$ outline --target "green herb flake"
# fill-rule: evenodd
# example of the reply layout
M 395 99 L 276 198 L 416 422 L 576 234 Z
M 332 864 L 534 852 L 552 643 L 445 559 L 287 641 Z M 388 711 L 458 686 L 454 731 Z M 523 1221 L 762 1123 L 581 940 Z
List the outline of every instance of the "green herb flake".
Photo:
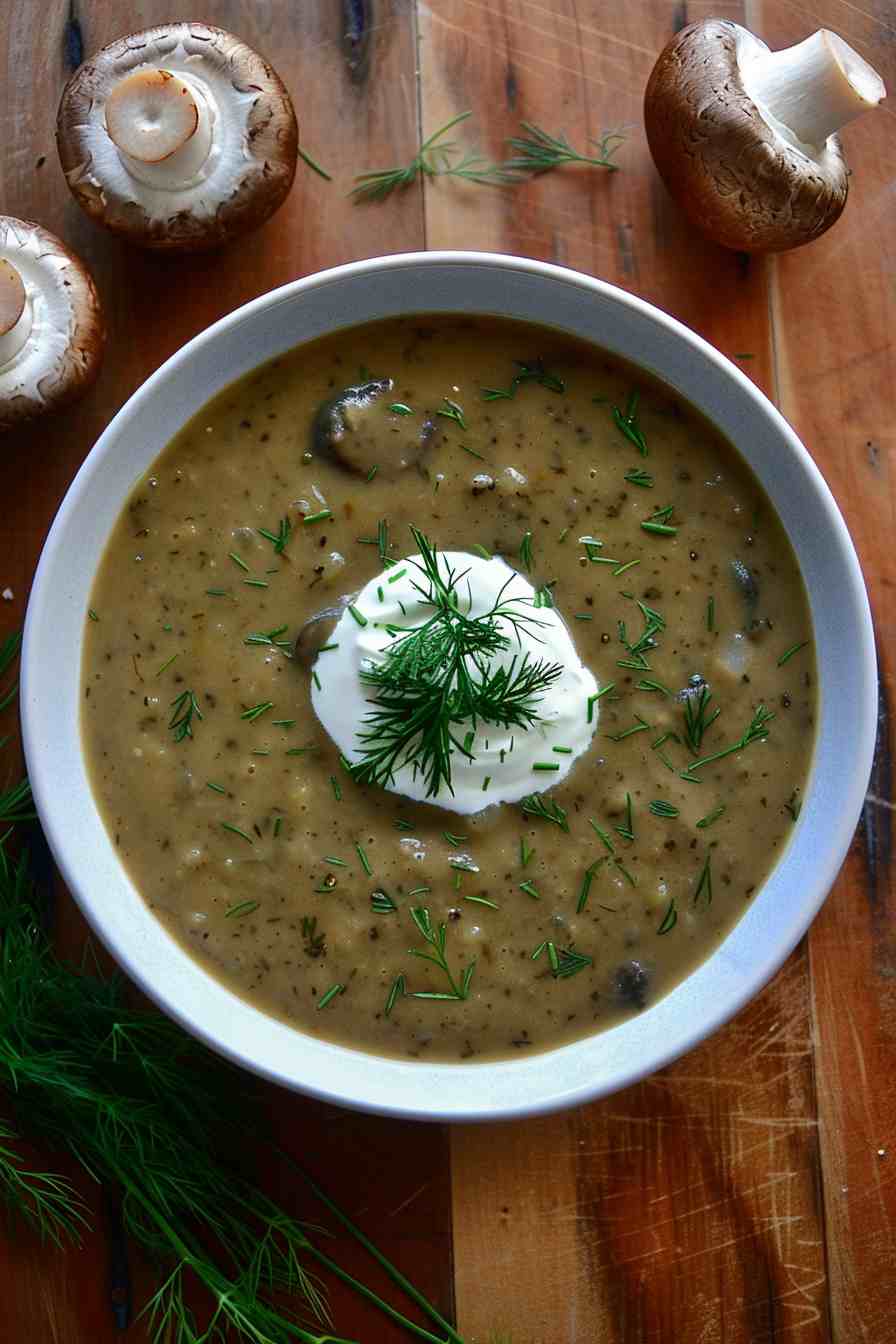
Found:
M 612 408 L 613 419 L 618 429 L 629 441 L 635 445 L 642 456 L 648 455 L 648 448 L 644 434 L 638 421 L 638 412 L 639 394 L 638 390 L 633 390 L 629 396 L 624 412 L 617 407 Z
M 238 827 L 227 822 L 220 822 L 221 828 L 238 836 L 250 844 L 254 844 L 252 837 Z
M 403 416 L 409 416 L 414 414 L 413 409 L 404 403 L 399 402 L 395 402 L 390 404 L 388 408 L 391 413 Z
M 778 667 L 784 666 L 793 656 L 809 645 L 810 641 L 805 640 L 789 648 L 778 658 L 777 663 Z
M 225 918 L 242 918 L 252 913 L 259 908 L 260 903 L 255 900 L 245 900 L 228 908 L 225 912 Z
M 94 622 L 98 622 L 100 618 L 94 609 L 89 608 L 87 613 L 90 620 Z
M 345 992 L 345 985 L 340 983 L 336 983 L 329 988 L 322 996 L 317 1005 L 317 1012 L 328 1006 L 335 998 Z
M 348 604 L 347 610 L 359 626 L 363 628 L 368 625 L 368 619 L 352 604 Z
M 335 801 L 340 802 L 342 801 L 342 791 L 338 780 L 334 775 L 330 775 L 330 782 Z
M 673 897 L 670 901 L 662 920 L 657 930 L 657 935 L 664 935 L 670 932 L 676 924 L 678 918 L 675 898 Z
M 540 895 L 533 881 L 527 880 L 518 884 L 520 890 L 535 900 L 540 900 Z
M 703 829 L 707 829 L 725 813 L 727 807 L 723 804 L 719 804 L 716 808 L 696 822 L 697 828 Z
M 207 788 L 219 794 L 226 794 L 226 788 L 223 786 L 214 782 L 208 781 L 206 783 Z
M 373 871 L 366 853 L 360 842 L 356 842 L 355 848 L 363 868 L 365 872 L 368 876 L 372 876 Z
M 406 995 L 406 983 L 404 975 L 400 975 L 395 978 L 390 989 L 386 1002 L 384 1010 L 384 1014 L 387 1019 L 390 1016 L 398 1000 Z
M 250 572 L 249 567 L 241 558 L 239 555 L 234 552 L 229 552 L 228 555 L 233 562 L 245 572 Z
M 267 701 L 253 706 L 242 712 L 240 716 L 241 720 L 252 722 L 256 720 L 273 707 L 273 702 Z
M 651 814 L 659 818 L 670 819 L 678 817 L 680 813 L 679 808 L 666 801 L 657 799 L 650 802 L 648 808 Z

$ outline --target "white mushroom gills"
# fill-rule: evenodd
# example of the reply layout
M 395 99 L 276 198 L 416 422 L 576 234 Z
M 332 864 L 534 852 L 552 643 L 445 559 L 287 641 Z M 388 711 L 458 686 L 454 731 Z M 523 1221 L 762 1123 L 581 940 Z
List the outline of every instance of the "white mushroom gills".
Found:
M 106 101 L 105 120 L 106 131 L 116 147 L 123 166 L 133 178 L 157 190 L 177 190 L 196 180 L 209 159 L 215 134 L 216 109 L 206 87 L 193 74 L 143 67 L 119 81 Z
M 520 629 L 519 640 L 508 622 L 496 621 L 510 641 L 508 649 L 494 657 L 490 665 L 506 665 L 524 655 L 562 665 L 562 675 L 539 697 L 537 721 L 528 729 L 478 722 L 470 749 L 472 761 L 455 751 L 452 756 L 452 793 L 443 788 L 435 798 L 427 798 L 425 781 L 409 765 L 398 768 L 389 790 L 467 816 L 500 802 L 515 802 L 529 794 L 545 791 L 560 782 L 591 743 L 597 725 L 600 704 L 594 675 L 580 661 L 568 629 L 556 608 L 534 607 L 535 591 L 529 581 L 499 558 L 486 559 L 463 552 L 439 552 L 439 562 L 445 573 L 464 574 L 459 590 L 471 603 L 468 614 L 475 618 L 491 610 L 497 601 L 513 601 L 533 619 Z M 374 577 L 352 601 L 363 624 L 348 609 L 343 613 L 328 643 L 336 646 L 320 654 L 315 662 L 311 696 L 316 716 L 350 763 L 362 759 L 357 735 L 369 713 L 376 689 L 361 682 L 362 667 L 383 662 L 394 639 L 385 628 L 390 624 L 414 628 L 431 617 L 432 607 L 420 601 L 421 557 L 415 554 Z M 452 727 L 462 743 L 473 725 L 469 721 Z M 557 768 L 546 771 L 534 768 L 539 761 Z
M 0 368 L 11 362 L 26 344 L 33 325 L 33 311 L 25 284 L 20 273 L 8 260 L 2 259 L 0 263 Z
M 773 51 L 743 30 L 739 46 L 738 61 L 745 91 L 770 126 L 792 142 L 820 150 L 834 133 L 864 112 L 874 108 L 887 95 L 884 83 L 875 70 L 839 36 L 827 30 L 820 30 L 799 44 L 779 51 Z

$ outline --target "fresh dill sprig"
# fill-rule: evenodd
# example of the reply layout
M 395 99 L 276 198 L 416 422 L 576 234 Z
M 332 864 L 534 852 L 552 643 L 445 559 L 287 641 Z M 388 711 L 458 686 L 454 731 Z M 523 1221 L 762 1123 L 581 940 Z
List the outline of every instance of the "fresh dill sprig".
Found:
M 399 637 L 387 648 L 384 662 L 363 668 L 360 679 L 374 690 L 370 711 L 362 721 L 358 736 L 361 757 L 352 767 L 353 778 L 361 784 L 390 785 L 398 769 L 407 766 L 424 779 L 427 797 L 436 797 L 443 788 L 452 793 L 452 766 L 455 753 L 472 760 L 471 741 L 458 739 L 454 726 L 466 721 L 527 728 L 537 721 L 540 696 L 562 674 L 562 665 L 524 655 L 492 670 L 488 659 L 512 646 L 500 623 L 518 637 L 522 629 L 542 624 L 501 591 L 490 611 L 472 619 L 459 592 L 464 574 L 453 571 L 422 532 L 411 528 L 421 559 L 414 563 L 422 578 L 412 582 L 423 606 L 432 612 L 420 627 L 390 627 Z
M 536 960 L 545 952 L 547 953 L 550 971 L 554 979 L 566 979 L 593 965 L 593 958 L 578 952 L 571 946 L 558 949 L 552 941 L 546 940 L 535 949 L 531 956 L 531 960 Z
M 626 623 L 621 620 L 618 624 L 618 632 L 620 641 L 630 656 L 626 659 L 618 660 L 616 665 L 641 671 L 650 671 L 650 666 L 645 655 L 657 645 L 657 636 L 667 628 L 665 618 L 657 611 L 640 600 L 635 600 L 644 621 L 644 627 L 639 637 L 632 642 L 628 639 Z
M 552 799 L 538 793 L 534 793 L 525 797 L 521 801 L 521 808 L 524 814 L 541 818 L 555 824 L 564 832 L 569 832 L 569 826 L 566 811 Z
M 417 929 L 428 945 L 430 950 L 409 949 L 410 954 L 435 965 L 445 974 L 451 989 L 447 992 L 416 991 L 410 992 L 409 997 L 432 1000 L 464 1000 L 468 998 L 470 985 L 476 964 L 475 959 L 469 963 L 460 976 L 460 984 L 457 983 L 447 963 L 446 952 L 447 925 L 443 922 L 439 924 L 437 930 L 433 928 L 428 907 L 413 907 L 409 913 Z
M 193 739 L 193 722 L 194 718 L 201 720 L 203 716 L 193 691 L 185 690 L 171 702 L 172 714 L 168 727 L 173 731 L 175 743 L 180 743 L 186 738 Z
M 598 139 L 588 136 L 589 144 L 596 147 L 597 152 L 590 154 L 575 150 L 563 133 L 553 135 L 530 121 L 520 121 L 525 135 L 509 137 L 506 142 L 515 153 L 501 165 L 508 174 L 537 175 L 569 165 L 577 164 L 617 171 L 620 166 L 612 160 L 626 136 L 620 131 L 607 131 Z
M 491 162 L 476 150 L 462 150 L 455 141 L 444 139 L 448 132 L 461 123 L 469 119 L 472 114 L 469 110 L 457 115 L 437 130 L 424 141 L 408 165 L 384 169 L 368 170 L 355 175 L 355 184 L 350 193 L 357 203 L 380 201 L 391 195 L 393 191 L 407 189 L 420 178 L 452 177 L 483 185 L 511 185 L 519 180 L 519 176 L 500 165 Z

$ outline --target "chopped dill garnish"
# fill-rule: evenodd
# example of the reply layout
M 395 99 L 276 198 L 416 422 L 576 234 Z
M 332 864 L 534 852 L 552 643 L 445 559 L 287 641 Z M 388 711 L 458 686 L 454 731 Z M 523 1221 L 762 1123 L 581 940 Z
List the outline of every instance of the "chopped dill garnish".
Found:
M 456 847 L 466 841 L 466 837 L 462 835 L 456 835 L 449 832 L 445 831 L 443 835 L 447 843 L 453 847 Z
M 533 558 L 532 551 L 532 531 L 526 531 L 521 542 L 519 550 L 519 557 L 521 564 L 526 568 L 527 572 L 531 571 Z
M 250 572 L 249 567 L 235 552 L 229 552 L 228 555 L 240 568 L 246 572 Z
M 538 772 L 555 772 L 560 770 L 560 762 L 534 762 L 532 766 L 533 771 Z
M 553 746 L 553 752 L 559 754 L 572 754 L 573 750 L 572 748 L 564 746 Z
M 330 775 L 330 782 L 335 801 L 340 802 L 342 801 L 342 794 L 341 787 L 338 780 L 334 775 Z
M 608 694 L 615 689 L 615 683 L 611 683 L 606 684 L 597 692 L 587 698 L 586 722 L 591 723 L 594 717 L 594 706 L 603 696 Z
M 534 848 L 530 847 L 527 843 L 525 837 L 520 837 L 520 861 L 521 867 L 526 868 L 535 852 Z
M 670 505 L 655 511 L 653 515 L 640 523 L 642 529 L 653 534 L 668 536 L 677 536 L 678 526 L 668 523 L 674 511 L 674 506 Z
M 580 621 L 591 621 L 594 619 L 593 614 L 589 613 L 574 613 L 573 619 Z
M 702 898 L 708 907 L 713 901 L 713 893 L 711 863 L 713 843 L 708 849 L 705 860 L 700 873 L 692 904 L 696 905 Z
M 214 782 L 208 781 L 206 783 L 207 788 L 219 794 L 226 794 L 226 788 L 223 786 Z
M 536 960 L 543 952 L 547 952 L 551 975 L 556 979 L 568 978 L 593 965 L 593 958 L 584 954 L 579 953 L 571 946 L 565 949 L 557 949 L 555 944 L 549 940 L 542 943 L 531 955 L 531 960 Z
M 326 934 L 318 928 L 317 916 L 303 916 L 301 922 L 301 934 L 303 941 L 303 950 L 310 958 L 317 958 L 323 955 L 326 948 Z
M 636 880 L 624 865 L 619 858 L 615 858 L 610 861 L 613 865 L 621 874 L 628 883 L 633 887 L 637 886 Z
M 651 692 L 658 692 L 669 698 L 673 698 L 673 692 L 663 684 L 655 680 L 648 678 L 643 678 L 636 683 L 635 690 Z
M 522 891 L 533 899 L 540 900 L 540 895 L 533 881 L 531 880 L 526 880 L 518 884 L 520 890 Z
M 260 903 L 255 900 L 245 900 L 228 908 L 225 912 L 225 918 L 240 918 L 252 913 L 259 908 Z
M 791 647 L 787 650 L 778 658 L 777 663 L 778 667 L 784 666 L 794 655 L 809 645 L 810 641 L 806 640 Z
M 554 582 L 543 585 L 536 590 L 533 601 L 533 607 L 537 609 L 542 608 L 554 608 L 555 605 L 552 590 L 556 583 Z
M 719 804 L 716 808 L 696 822 L 697 828 L 704 829 L 709 827 L 725 813 L 727 807 L 723 804 Z
M 94 622 L 98 622 L 100 618 L 94 609 L 89 608 L 87 613 L 90 620 Z
M 158 677 L 172 665 L 176 661 L 179 656 L 179 653 L 174 653 L 166 662 L 162 664 L 154 675 Z
M 586 908 L 593 880 L 597 867 L 606 860 L 602 859 L 591 865 L 585 870 L 576 907 L 576 913 L 582 913 Z
M 613 420 L 620 431 L 629 441 L 635 445 L 642 456 L 648 455 L 648 449 L 645 437 L 638 421 L 639 391 L 633 390 L 629 395 L 624 412 L 614 405 L 612 409 Z
M 251 578 L 243 581 L 245 585 L 261 588 L 268 588 L 269 586 L 268 582 L 260 579 Z
M 366 852 L 360 842 L 357 842 L 355 846 L 359 859 L 365 872 L 368 876 L 372 876 L 373 870 L 371 866 Z
M 303 526 L 315 524 L 323 521 L 333 519 L 332 511 L 328 508 L 324 508 L 314 513 L 303 515 Z
M 654 477 L 642 469 L 634 468 L 625 473 L 624 479 L 629 483 L 642 488 L 649 488 L 653 486 L 654 482 Z
M 398 999 L 406 995 L 406 983 L 404 975 L 400 975 L 395 978 L 389 992 L 384 1009 L 384 1014 L 387 1019 L 390 1016 Z
M 180 743 L 186 738 L 193 738 L 193 723 L 194 717 L 202 721 L 203 716 L 193 691 L 185 690 L 170 703 L 173 711 L 168 727 L 173 731 L 175 743 Z
M 238 827 L 227 822 L 220 822 L 221 828 L 229 832 L 237 835 L 249 843 L 254 844 L 252 837 Z
M 320 999 L 317 1005 L 317 1010 L 320 1011 L 331 1003 L 333 999 L 345 992 L 345 986 L 340 983 L 336 983 L 329 988 Z
M 415 907 L 410 910 L 411 917 L 417 929 L 429 947 L 429 951 L 410 949 L 410 955 L 432 963 L 446 975 L 451 992 L 415 991 L 409 997 L 421 999 L 437 999 L 466 1000 L 469 995 L 469 989 L 476 963 L 474 958 L 462 973 L 459 986 L 448 965 L 446 957 L 446 946 L 447 926 L 443 921 L 435 930 L 432 925 L 429 910 L 425 907 Z
M 675 818 L 680 815 L 680 809 L 667 801 L 657 799 L 651 801 L 648 806 L 650 813 L 656 817 L 668 819 Z
M 640 559 L 634 559 L 627 562 L 618 564 L 616 568 L 612 572 L 612 577 L 618 577 L 625 573 L 632 568 L 640 565 L 641 561 Z
M 388 408 L 390 412 L 403 416 L 414 415 L 413 409 L 404 403 L 398 402 L 393 402 Z
M 589 819 L 589 823 L 603 844 L 610 854 L 615 854 L 615 848 L 611 838 L 608 833 L 598 825 L 594 819 Z
M 678 918 L 675 898 L 673 896 L 670 901 L 662 920 L 657 930 L 657 935 L 664 935 L 671 931 L 677 923 Z
M 243 643 L 247 645 L 257 645 L 278 647 L 282 649 L 291 647 L 291 641 L 279 638 L 289 629 L 285 624 L 265 632 L 253 632 L 244 638 Z
M 398 817 L 394 822 L 395 828 L 402 831 L 409 831 L 415 829 L 412 823 Z
M 289 518 L 285 517 L 280 520 L 276 534 L 265 528 L 256 529 L 259 535 L 270 541 L 273 546 L 274 553 L 278 555 L 282 554 L 288 544 L 292 531 L 292 524 Z M 319 515 L 305 517 L 304 522 L 315 521 Z M 331 516 L 329 510 L 325 510 L 323 516 Z
M 553 799 L 544 797 L 541 793 L 534 793 L 525 797 L 521 801 L 521 808 L 524 814 L 534 816 L 551 822 L 557 825 L 565 832 L 569 831 L 566 811 L 556 803 Z
M 486 560 L 492 559 L 492 553 L 488 551 L 485 547 L 478 543 L 475 543 L 470 546 L 471 551 Z
M 684 692 L 683 705 L 686 743 L 694 755 L 699 755 L 702 741 L 706 732 L 719 716 L 720 708 L 716 707 L 710 714 L 709 705 L 713 695 L 704 682 L 697 693 Z
M 279 837 L 281 831 L 283 820 L 282 816 L 278 815 L 274 820 L 273 829 L 273 834 L 274 838 Z
M 428 894 L 432 889 L 426 885 L 422 885 L 413 889 L 408 893 L 409 899 L 423 894 Z
M 756 741 L 763 741 L 769 736 L 768 722 L 776 716 L 761 703 L 755 712 L 743 736 L 735 743 L 711 755 L 691 763 L 685 771 L 680 772 L 680 777 L 689 782 L 701 782 L 694 773 L 708 764 L 724 758 L 731 754 L 745 749 Z
M 634 841 L 633 818 L 633 807 L 631 794 L 626 792 L 626 820 L 623 826 L 618 825 L 614 826 L 615 832 L 627 840 Z
M 480 895 L 465 895 L 462 900 L 469 902 L 483 905 L 489 908 L 496 910 L 501 909 L 496 903 L 485 897 Z
M 371 893 L 370 899 L 372 910 L 376 913 L 383 914 L 397 911 L 398 906 L 389 894 L 383 889 L 378 889 Z
M 462 407 L 455 402 L 443 396 L 444 408 L 436 410 L 436 416 L 446 418 L 451 420 L 458 424 L 465 432 L 468 428 Z
M 367 618 L 352 604 L 348 604 L 347 609 L 348 611 L 359 626 L 363 628 L 368 624 Z
M 565 393 L 566 387 L 564 380 L 546 370 L 541 359 L 531 361 L 513 361 L 521 371 L 512 379 L 509 389 L 481 388 L 483 400 L 490 401 L 501 399 L 513 399 L 519 386 L 526 383 L 535 383 L 559 394 Z
M 204 594 L 214 597 L 230 597 L 231 595 L 229 591 L 221 588 L 216 588 L 212 589 L 206 589 Z
M 641 732 L 650 730 L 650 725 L 644 721 L 637 713 L 635 714 L 636 724 L 618 733 L 610 734 L 605 734 L 609 739 L 618 742 L 622 741 L 631 736 Z
M 247 709 L 241 713 L 240 718 L 247 721 L 253 722 L 273 707 L 273 702 L 267 701 L 255 705 Z

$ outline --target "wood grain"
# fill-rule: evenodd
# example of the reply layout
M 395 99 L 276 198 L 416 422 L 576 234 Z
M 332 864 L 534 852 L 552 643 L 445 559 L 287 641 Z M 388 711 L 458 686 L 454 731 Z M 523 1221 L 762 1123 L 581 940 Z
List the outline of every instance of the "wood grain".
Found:
M 304 145 L 335 177 L 331 185 L 303 169 L 287 205 L 245 245 L 193 261 L 141 257 L 90 227 L 70 201 L 56 163 L 51 126 L 66 71 L 66 23 L 74 13 L 88 51 L 127 31 L 171 17 L 163 0 L 18 1 L 0 28 L 3 211 L 39 219 L 79 250 L 95 272 L 109 315 L 110 352 L 96 393 L 66 417 L 4 439 L 0 491 L 7 508 L 0 540 L 0 588 L 12 587 L 15 600 L 0 604 L 0 631 L 18 626 L 40 545 L 63 492 L 97 435 L 133 389 L 191 335 L 247 299 L 295 276 L 346 260 L 424 246 L 493 249 L 545 258 L 601 276 L 656 303 L 704 334 L 779 402 L 819 462 L 852 528 L 868 579 L 880 644 L 885 706 L 893 703 L 893 353 L 893 113 L 885 110 L 847 130 L 844 140 L 854 174 L 848 211 L 833 232 L 810 248 L 769 262 L 738 257 L 694 237 L 652 171 L 641 122 L 642 89 L 657 52 L 677 27 L 711 12 L 743 22 L 777 47 L 826 25 L 842 33 L 896 86 L 896 7 L 891 0 L 724 0 L 631 0 L 621 7 L 585 0 L 365 0 L 350 10 L 370 16 L 367 41 L 348 41 L 341 0 L 199 3 L 190 15 L 232 29 L 271 58 L 295 96 Z M 886 712 L 867 815 L 836 889 L 805 943 L 763 993 L 731 1024 L 676 1065 L 616 1097 L 563 1115 L 497 1127 L 432 1128 L 362 1117 L 265 1088 L 265 1109 L 284 1148 L 332 1182 L 333 1193 L 446 1313 L 456 1306 L 469 1344 L 512 1330 L 514 1344 L 723 1344 L 896 1342 L 894 1232 L 896 1217 L 896 940 L 892 883 L 891 724 Z M 568 134 L 577 146 L 609 127 L 628 126 L 618 173 L 569 169 L 507 192 L 440 180 L 374 207 L 355 207 L 345 197 L 355 170 L 408 161 L 424 136 L 466 108 L 474 114 L 457 134 L 499 160 L 522 118 Z M 106 1281 L 109 1249 L 98 1192 L 84 1185 L 99 1228 L 76 1253 L 42 1249 L 27 1237 L 0 1241 L 3 1344 L 111 1344 L 115 1334 Z M 333 1288 L 338 1330 L 367 1344 L 387 1344 L 402 1337 Z M 293 1212 L 322 1221 L 288 1166 L 260 1162 L 257 1175 Z M 85 929 L 64 893 L 56 904 L 60 947 L 79 948 Z M 362 1253 L 337 1234 L 336 1255 L 380 1288 Z M 153 1276 L 132 1254 L 138 1302 Z
M 781 407 L 815 456 L 845 514 L 863 564 L 877 629 L 882 691 L 878 753 L 863 823 L 839 883 L 809 935 L 817 1087 L 832 1328 L 836 1340 L 893 1339 L 894 1237 L 896 1230 L 896 999 L 896 933 L 892 878 L 892 725 L 888 706 L 895 704 L 893 594 L 895 584 L 893 459 L 896 370 L 892 337 L 896 315 L 891 278 L 896 259 L 890 219 L 895 162 L 894 112 L 885 105 L 881 112 L 846 129 L 842 138 L 852 172 L 849 205 L 841 225 L 805 252 L 779 258 L 773 269 L 773 305 L 780 371 Z M 856 5 L 827 0 L 814 8 L 819 23 L 837 30 L 879 70 L 891 91 L 896 85 L 896 11 L 892 5 Z M 760 7 L 764 34 L 772 45 L 784 45 L 808 33 L 807 15 L 791 4 L 765 3 Z
M 62 236 L 87 260 L 97 280 L 109 323 L 109 347 L 96 394 L 63 417 L 5 437 L 0 462 L 0 496 L 6 507 L 0 542 L 0 589 L 10 586 L 15 600 L 0 604 L 0 630 L 19 627 L 40 546 L 60 499 L 97 435 L 131 392 L 170 354 L 206 325 L 253 297 L 297 276 L 351 259 L 423 246 L 422 197 L 418 189 L 373 211 L 357 208 L 345 199 L 354 172 L 373 163 L 409 159 L 418 145 L 414 13 L 408 0 L 381 0 L 374 12 L 363 75 L 348 67 L 341 5 L 274 3 L 245 6 L 233 0 L 210 0 L 191 9 L 189 16 L 230 29 L 270 58 L 295 96 L 303 144 L 334 176 L 331 184 L 302 168 L 288 203 L 247 242 L 205 257 L 186 259 L 148 257 L 126 248 L 89 224 L 71 201 L 56 160 L 53 135 L 57 99 L 67 76 L 65 32 L 70 13 L 76 14 L 87 53 L 124 33 L 171 18 L 171 5 L 161 0 L 35 3 L 13 5 L 0 28 L 0 122 L 9 132 L 0 151 L 4 212 L 39 221 Z M 452 1311 L 449 1172 L 446 1138 L 441 1130 L 349 1115 L 266 1087 L 265 1108 L 283 1147 L 333 1184 L 333 1193 L 444 1311 Z M 0 1277 L 4 1300 L 0 1340 L 49 1344 L 105 1344 L 117 1338 L 107 1292 L 108 1243 L 98 1190 L 81 1182 L 96 1228 L 81 1250 L 64 1255 L 38 1248 L 30 1239 L 0 1240 Z M 330 1285 L 335 1318 L 344 1335 L 389 1343 L 404 1336 L 336 1285 Z M 267 1169 L 268 1186 L 292 1210 L 318 1224 L 330 1223 L 283 1169 Z M 63 895 L 58 904 L 59 943 L 70 952 L 81 947 L 86 930 L 71 901 Z M 380 1289 L 383 1281 L 344 1236 L 334 1237 L 335 1255 Z M 135 1303 L 144 1302 L 154 1276 L 131 1250 Z M 148 1337 L 141 1324 L 128 1335 L 136 1341 Z

